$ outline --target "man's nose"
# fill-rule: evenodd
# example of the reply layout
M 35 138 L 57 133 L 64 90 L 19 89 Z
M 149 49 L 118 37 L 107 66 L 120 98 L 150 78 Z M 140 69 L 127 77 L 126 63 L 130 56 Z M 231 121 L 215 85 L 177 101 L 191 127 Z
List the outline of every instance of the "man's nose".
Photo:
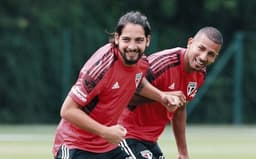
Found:
M 208 56 L 207 52 L 202 52 L 199 57 L 200 57 L 200 60 L 203 61 L 207 61 L 208 57 L 207 54 Z
M 128 46 L 128 49 L 131 50 L 135 50 L 137 47 L 135 42 L 131 41 Z

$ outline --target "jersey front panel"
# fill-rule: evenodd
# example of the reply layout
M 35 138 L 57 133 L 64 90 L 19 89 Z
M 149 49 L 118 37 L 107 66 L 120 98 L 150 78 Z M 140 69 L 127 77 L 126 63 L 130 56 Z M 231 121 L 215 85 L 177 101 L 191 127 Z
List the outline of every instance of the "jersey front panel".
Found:
M 74 101 L 81 105 L 87 114 L 92 118 L 102 124 L 109 126 L 117 124 L 117 121 L 124 107 L 127 106 L 130 99 L 133 95 L 137 87 L 144 75 L 148 67 L 148 64 L 145 59 L 138 62 L 135 67 L 125 67 L 122 62 L 116 49 L 114 50 L 109 44 L 101 49 L 92 56 L 84 66 L 81 71 L 78 79 L 76 83 L 72 88 L 69 95 Z M 104 139 L 94 134 L 84 131 L 64 120 L 62 120 L 57 130 L 54 150 L 55 154 L 61 144 L 65 144 L 70 148 L 76 148 L 92 152 L 107 152 L 118 146 L 111 144 Z M 105 60 L 103 56 L 110 58 L 111 60 Z M 100 56 L 96 53 L 102 54 Z
M 181 48 L 175 48 L 173 49 L 166 50 L 150 55 L 148 58 L 150 68 L 147 73 L 147 78 L 153 85 L 161 90 L 166 91 L 176 91 L 181 90 L 186 97 L 187 101 L 191 100 L 195 95 L 197 91 L 202 84 L 204 80 L 205 76 L 205 72 L 196 72 L 188 73 L 184 71 L 184 57 L 185 49 Z M 158 103 L 152 103 L 148 104 L 137 105 L 133 111 L 126 108 L 119 121 L 125 126 L 128 132 L 127 138 L 133 138 L 148 141 L 156 142 L 160 135 L 163 131 L 166 125 L 173 118 L 173 113 L 167 111 L 165 107 Z

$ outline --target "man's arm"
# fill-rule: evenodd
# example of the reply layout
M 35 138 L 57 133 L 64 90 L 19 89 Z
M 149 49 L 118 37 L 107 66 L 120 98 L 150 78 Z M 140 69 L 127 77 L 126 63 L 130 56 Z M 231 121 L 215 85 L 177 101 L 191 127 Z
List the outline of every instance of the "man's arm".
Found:
M 185 97 L 181 96 L 177 96 L 172 94 L 169 94 L 160 90 L 156 88 L 150 83 L 145 79 L 147 78 L 143 78 L 143 79 L 137 90 L 137 93 L 142 96 L 146 97 L 154 101 L 156 101 L 160 103 L 166 107 L 169 111 L 174 111 L 178 108 L 176 107 L 183 106 L 186 102 L 186 101 Z
M 184 107 L 179 107 L 174 114 L 173 120 L 172 121 L 172 125 L 173 131 L 175 138 L 178 151 L 178 159 L 189 159 L 189 158 L 186 141 L 186 106 L 182 106 Z
M 136 93 L 135 93 L 131 100 L 130 99 L 129 105 L 137 105 L 149 103 L 155 102 L 157 102 L 150 99 L 140 95 Z
M 121 140 L 125 137 L 126 133 L 126 129 L 120 125 L 116 125 L 108 127 L 97 122 L 84 112 L 82 110 L 80 105 L 73 101 L 73 99 L 69 96 L 68 95 L 64 102 L 61 109 L 61 117 L 66 120 L 70 122 L 80 128 L 87 131 L 102 137 L 109 141 L 110 143 L 119 144 Z

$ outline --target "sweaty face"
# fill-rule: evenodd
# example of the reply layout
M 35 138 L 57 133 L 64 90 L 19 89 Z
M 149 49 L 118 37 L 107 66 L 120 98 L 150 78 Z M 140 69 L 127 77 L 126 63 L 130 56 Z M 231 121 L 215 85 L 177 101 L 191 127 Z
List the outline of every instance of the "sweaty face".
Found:
M 186 66 L 185 66 L 187 71 L 189 72 L 194 71 L 198 71 L 209 65 L 213 63 L 217 57 L 222 46 L 210 40 L 206 35 L 202 34 L 197 36 L 194 38 L 190 38 L 188 42 L 187 49 L 185 56 L 185 62 Z
M 149 46 L 150 38 L 151 37 L 146 37 L 145 34 L 144 30 L 142 26 L 137 24 L 135 24 L 129 23 L 125 25 L 122 31 L 121 35 L 117 35 L 117 32 L 115 35 L 115 42 L 118 46 L 119 51 L 125 64 L 129 66 L 137 63 L 137 62 L 143 54 L 147 46 Z

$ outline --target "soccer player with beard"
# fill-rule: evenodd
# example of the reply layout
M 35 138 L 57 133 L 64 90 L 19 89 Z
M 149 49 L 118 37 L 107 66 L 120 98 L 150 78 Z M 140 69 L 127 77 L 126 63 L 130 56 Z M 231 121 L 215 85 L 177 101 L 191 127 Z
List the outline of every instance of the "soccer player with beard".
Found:
M 149 62 L 150 66 L 147 72 L 146 77 L 155 87 L 163 91 L 170 91 L 170 93 L 180 96 L 185 96 L 187 102 L 188 101 L 192 100 L 203 83 L 206 75 L 206 67 L 215 61 L 223 44 L 223 38 L 220 32 L 215 27 L 205 27 L 200 29 L 195 36 L 188 39 L 187 48 L 182 48 L 178 47 L 157 52 L 152 54 L 147 58 Z M 134 96 L 128 107 L 121 116 L 119 123 L 123 125 L 127 130 L 126 139 L 122 141 L 120 145 L 136 159 L 164 159 L 164 155 L 158 145 L 157 141 L 167 124 L 171 122 L 175 138 L 178 151 L 178 159 L 189 159 L 185 135 L 186 119 L 186 109 L 185 105 L 176 109 L 175 111 L 168 111 L 159 103 L 152 101 L 140 96 Z
M 57 128 L 53 148 L 53 152 L 55 159 L 65 158 L 66 159 L 122 159 L 129 158 L 129 155 L 118 146 L 119 142 L 126 136 L 126 129 L 122 126 L 116 123 L 122 111 L 128 104 L 135 91 L 146 97 L 160 102 L 164 105 L 169 106 L 181 105 L 184 101 L 184 99 L 168 95 L 152 86 L 144 77 L 145 73 L 148 68 L 148 63 L 144 55 L 145 49 L 149 46 L 151 30 L 150 25 L 146 17 L 139 12 L 132 11 L 127 13 L 120 18 L 113 36 L 113 42 L 105 45 L 96 51 L 89 60 L 85 63 L 80 72 L 78 79 L 71 89 L 62 106 L 60 114 L 62 118 Z

